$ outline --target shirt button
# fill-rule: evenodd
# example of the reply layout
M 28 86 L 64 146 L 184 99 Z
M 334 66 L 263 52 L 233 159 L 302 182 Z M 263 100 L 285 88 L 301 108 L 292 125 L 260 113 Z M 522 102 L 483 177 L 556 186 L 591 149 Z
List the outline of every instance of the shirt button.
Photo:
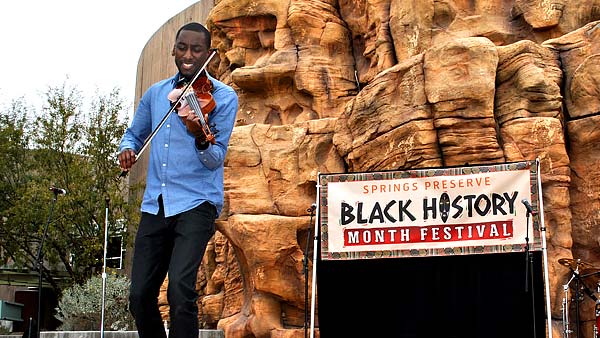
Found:
M 170 124 L 167 124 L 166 127 L 169 128 L 170 126 Z
M 169 145 L 167 144 L 165 144 L 165 148 L 168 148 Z
M 163 186 L 163 187 L 167 185 L 164 183 L 162 183 L 161 186 Z
M 166 163 L 163 163 L 162 166 L 165 167 L 166 165 Z

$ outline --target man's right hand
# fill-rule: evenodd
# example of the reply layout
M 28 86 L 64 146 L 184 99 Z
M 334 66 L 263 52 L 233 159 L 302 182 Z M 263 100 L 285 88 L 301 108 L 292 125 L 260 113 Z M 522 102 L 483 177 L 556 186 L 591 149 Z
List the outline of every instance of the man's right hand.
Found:
M 119 153 L 118 157 L 120 168 L 124 171 L 128 171 L 133 165 L 136 161 L 136 156 L 135 152 L 131 149 L 125 149 L 120 153 Z

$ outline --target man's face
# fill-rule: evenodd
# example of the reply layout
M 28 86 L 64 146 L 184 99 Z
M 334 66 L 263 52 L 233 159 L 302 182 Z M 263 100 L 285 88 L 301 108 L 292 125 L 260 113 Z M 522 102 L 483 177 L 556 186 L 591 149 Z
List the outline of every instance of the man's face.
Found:
M 180 73 L 187 79 L 191 79 L 207 59 L 209 47 L 203 34 L 199 32 L 188 30 L 184 30 L 180 32 L 173 48 L 172 54 L 174 57 L 175 63 Z

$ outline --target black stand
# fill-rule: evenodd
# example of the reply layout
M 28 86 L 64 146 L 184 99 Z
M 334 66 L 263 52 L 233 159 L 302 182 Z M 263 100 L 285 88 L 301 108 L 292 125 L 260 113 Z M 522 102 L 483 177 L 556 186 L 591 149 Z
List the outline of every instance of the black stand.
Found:
M 303 262 L 303 268 L 305 280 L 305 305 L 304 324 L 304 328 L 305 338 L 309 337 L 308 336 L 308 320 L 309 316 L 308 311 L 309 307 L 308 294 L 308 284 L 309 278 L 308 271 L 308 267 L 309 247 L 311 234 L 312 220 L 314 216 L 314 212 L 316 208 L 315 203 L 306 211 L 310 213 L 310 219 L 308 231 L 307 236 L 306 249 L 304 253 Z
M 581 285 L 582 285 L 578 271 L 577 271 L 575 272 L 574 272 L 576 276 L 575 285 L 575 298 L 574 298 L 576 305 L 575 314 L 576 332 L 576 336 L 579 338 L 580 336 L 580 317 L 579 308 L 581 297 L 580 291 Z
M 530 218 L 531 212 L 527 209 L 526 219 L 527 217 L 526 228 L 526 233 L 525 242 L 526 240 L 525 248 L 526 258 L 525 289 L 525 293 L 530 293 L 529 286 L 531 283 L 532 312 L 533 317 L 533 330 L 534 338 L 538 337 L 537 336 L 536 324 L 535 301 L 535 296 L 533 276 L 533 257 L 530 252 L 529 245 L 529 232 Z
M 40 331 L 41 316 L 42 294 L 42 286 L 43 264 L 43 252 L 42 250 L 45 239 L 46 238 L 49 225 L 57 199 L 57 195 L 60 193 L 60 189 L 50 188 L 51 191 L 53 191 L 53 197 L 50 205 L 48 218 L 44 228 L 43 236 L 41 238 L 36 257 L 36 266 L 38 273 L 38 296 L 37 311 L 36 326 L 35 331 L 32 330 L 31 323 L 30 319 L 30 326 L 29 331 L 28 338 L 38 338 Z
M 581 300 L 583 302 L 584 295 L 580 293 L 583 291 L 586 296 L 589 296 L 595 303 L 599 302 L 597 298 L 587 285 L 585 284 L 584 279 L 592 274 L 581 275 L 578 268 L 573 272 L 575 279 L 575 294 L 574 298 L 575 302 L 575 321 L 577 338 L 581 337 L 580 336 L 580 313 L 579 309 Z

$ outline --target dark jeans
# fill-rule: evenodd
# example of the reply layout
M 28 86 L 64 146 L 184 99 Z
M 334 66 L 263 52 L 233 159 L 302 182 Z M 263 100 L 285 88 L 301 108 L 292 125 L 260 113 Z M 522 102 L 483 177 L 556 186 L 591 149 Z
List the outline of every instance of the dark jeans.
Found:
M 161 202 L 158 215 L 142 213 L 135 241 L 129 301 L 130 310 L 134 317 L 140 338 L 166 338 L 163 322 L 158 309 L 158 297 L 161 286 L 167 274 L 169 279 L 167 297 L 170 308 L 170 323 L 169 336 L 173 338 L 197 338 L 199 334 L 196 282 L 197 272 L 203 257 L 208 242 L 215 232 L 216 209 L 210 203 L 206 202 L 195 208 L 175 216 L 165 218 Z

